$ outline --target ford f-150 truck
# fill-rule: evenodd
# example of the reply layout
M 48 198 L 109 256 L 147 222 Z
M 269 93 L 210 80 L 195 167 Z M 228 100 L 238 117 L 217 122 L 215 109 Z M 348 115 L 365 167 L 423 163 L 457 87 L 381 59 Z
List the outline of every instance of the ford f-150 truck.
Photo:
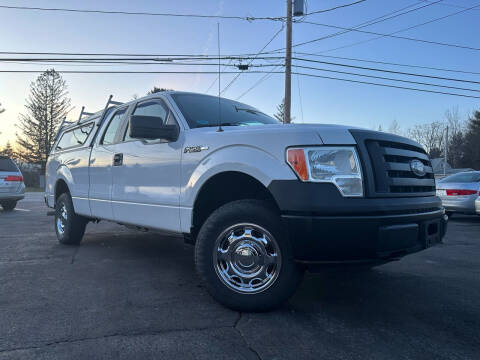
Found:
M 440 200 L 435 194 L 435 181 L 429 157 L 418 143 L 400 136 L 338 125 L 319 125 L 282 124 L 253 107 L 231 100 L 200 94 L 173 91 L 158 93 L 123 104 L 107 105 L 104 110 L 61 127 L 47 164 L 45 200 L 48 206 L 55 209 L 55 231 L 61 244 L 80 244 L 88 221 L 107 220 L 144 229 L 161 230 L 183 234 L 186 241 L 195 245 L 195 261 L 198 274 L 213 297 L 226 306 L 243 311 L 256 311 L 269 309 L 282 303 L 294 293 L 305 269 L 314 270 L 327 265 L 355 264 L 369 266 L 384 263 L 439 243 L 446 231 L 447 219 Z

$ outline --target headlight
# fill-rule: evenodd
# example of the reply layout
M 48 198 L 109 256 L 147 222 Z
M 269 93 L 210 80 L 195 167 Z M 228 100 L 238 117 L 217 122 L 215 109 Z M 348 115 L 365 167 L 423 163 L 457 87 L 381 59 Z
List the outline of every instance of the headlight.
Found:
M 287 149 L 287 162 L 302 181 L 317 182 L 327 182 L 335 184 L 343 196 L 354 197 L 363 196 L 363 186 L 360 162 L 356 151 L 354 147 L 334 147 L 321 146 L 317 147 L 293 148 Z

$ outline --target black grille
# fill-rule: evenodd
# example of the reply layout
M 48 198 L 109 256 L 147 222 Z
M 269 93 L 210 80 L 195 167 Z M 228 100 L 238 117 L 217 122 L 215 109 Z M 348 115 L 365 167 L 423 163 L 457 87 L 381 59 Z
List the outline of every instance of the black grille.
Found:
M 365 144 L 370 158 L 372 162 L 372 169 L 374 174 L 375 184 L 375 189 L 376 193 L 395 194 L 423 195 L 435 193 L 435 183 L 433 171 L 429 157 L 422 148 L 404 143 L 379 140 L 366 140 Z M 424 164 L 426 173 L 424 176 L 417 176 L 411 169 L 410 164 L 415 158 Z

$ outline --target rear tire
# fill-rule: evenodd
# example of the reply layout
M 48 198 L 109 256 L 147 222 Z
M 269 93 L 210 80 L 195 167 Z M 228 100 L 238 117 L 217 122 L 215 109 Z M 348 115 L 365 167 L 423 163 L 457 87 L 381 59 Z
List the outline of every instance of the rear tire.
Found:
M 198 235 L 195 248 L 195 260 L 197 272 L 211 295 L 219 302 L 232 309 L 240 311 L 266 311 L 281 305 L 295 292 L 302 278 L 303 270 L 294 260 L 293 250 L 281 222 L 279 214 L 267 202 L 255 200 L 240 200 L 226 204 L 212 213 L 202 226 Z
M 62 244 L 71 245 L 78 245 L 82 240 L 88 220 L 83 217 L 78 215 L 74 212 L 73 203 L 71 197 L 68 193 L 63 193 L 57 198 L 55 206 L 55 229 L 58 241 Z
M 11 211 L 16 207 L 17 201 L 5 201 L 1 203 L 1 205 L 4 211 Z

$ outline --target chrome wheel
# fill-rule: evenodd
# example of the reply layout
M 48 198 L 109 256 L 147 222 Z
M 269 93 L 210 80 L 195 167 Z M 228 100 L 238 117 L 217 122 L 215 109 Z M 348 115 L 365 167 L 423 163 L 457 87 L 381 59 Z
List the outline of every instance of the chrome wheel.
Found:
M 272 285 L 276 280 L 279 274 L 281 267 L 281 256 L 278 244 L 273 236 L 265 229 L 260 226 L 252 224 L 237 224 L 227 229 L 217 238 L 214 248 L 213 260 L 215 269 L 217 274 L 223 283 L 239 293 L 250 294 L 262 292 Z
M 62 204 L 62 205 L 57 216 L 56 222 L 57 228 L 57 230 L 59 234 L 63 234 L 65 232 L 65 228 L 68 217 L 67 210 L 65 204 Z

